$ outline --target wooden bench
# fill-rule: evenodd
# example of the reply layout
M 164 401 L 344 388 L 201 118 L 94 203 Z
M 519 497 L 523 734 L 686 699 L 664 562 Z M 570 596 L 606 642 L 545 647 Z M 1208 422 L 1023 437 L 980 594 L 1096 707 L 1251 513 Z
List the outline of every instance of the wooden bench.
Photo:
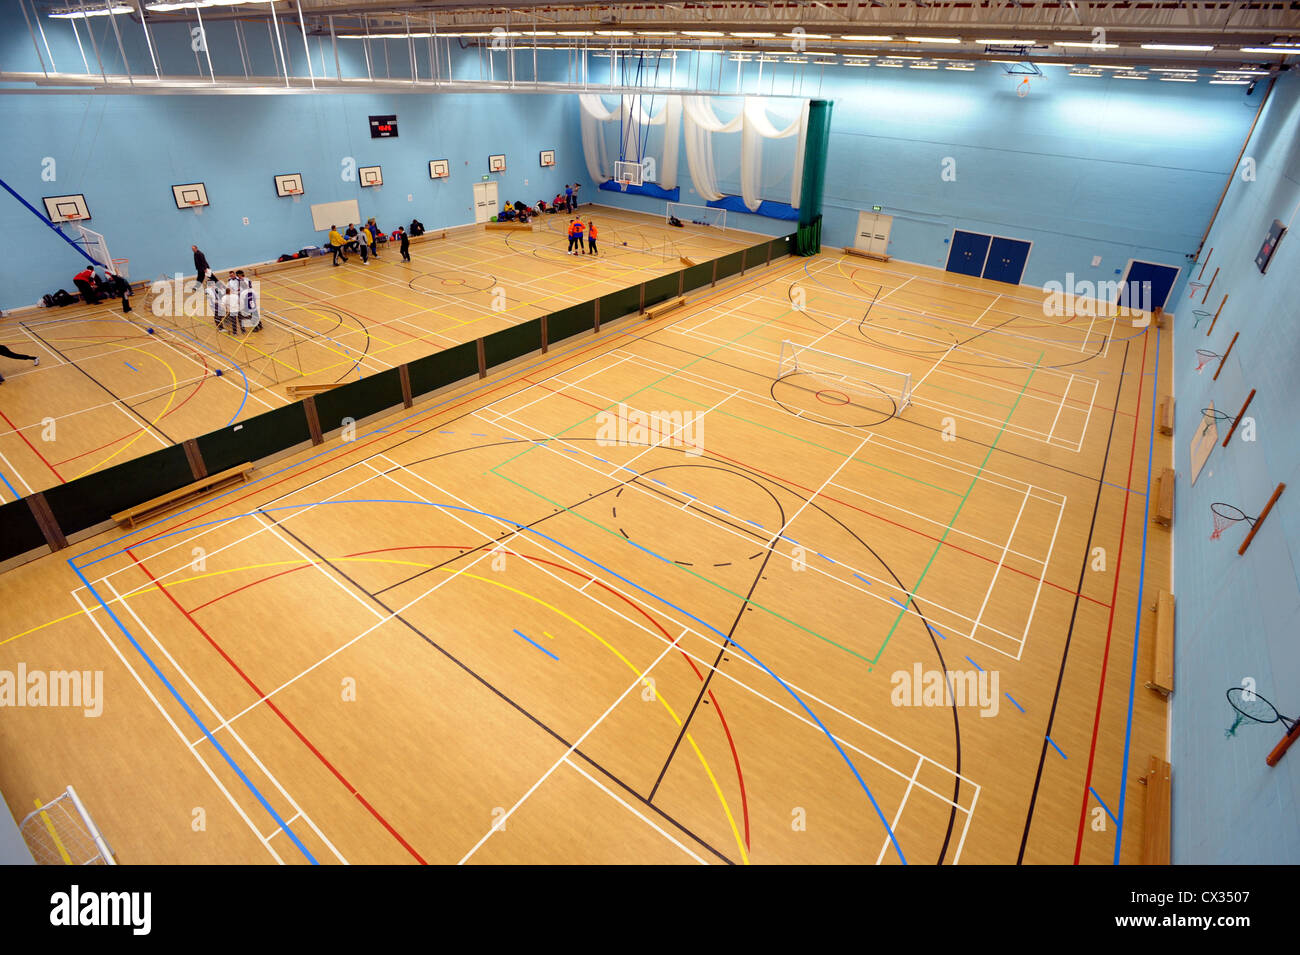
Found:
M 318 394 L 331 390 L 339 386 L 340 383 L 326 383 L 322 384 L 292 384 L 285 386 L 285 390 L 288 397 L 295 399 Z
M 1160 432 L 1165 435 L 1172 435 L 1174 427 L 1174 418 L 1175 402 L 1173 396 L 1166 396 L 1160 400 L 1158 411 L 1159 425 Z
M 697 264 L 695 261 L 688 257 L 684 256 L 679 256 L 680 262 L 683 266 L 691 267 Z
M 891 258 L 888 254 L 870 252 L 852 247 L 844 247 L 843 251 L 848 254 L 863 257 L 882 262 L 889 262 Z
M 1171 526 L 1174 512 L 1174 501 L 1175 471 L 1171 468 L 1164 468 L 1158 480 L 1154 521 L 1162 526 L 1167 527 Z
M 646 310 L 645 315 L 647 320 L 652 320 L 687 304 L 687 299 L 684 297 L 677 298 L 668 300 Z
M 1175 601 L 1173 595 L 1167 591 L 1159 590 L 1155 606 L 1153 631 L 1154 637 L 1152 679 L 1145 683 L 1146 688 L 1151 689 L 1167 697 L 1173 692 L 1174 684 Z
M 1141 860 L 1142 865 L 1170 865 L 1171 799 L 1171 768 L 1169 763 L 1159 757 L 1152 755 L 1145 776 L 1139 781 L 1146 786 L 1144 805 L 1144 829 Z
M 157 516 L 209 494 L 247 482 L 254 465 L 246 462 L 233 468 L 217 473 L 113 515 L 112 519 L 120 525 L 132 528 Z
M 485 224 L 485 229 L 492 231 L 533 231 L 533 226 L 527 223 L 507 222 L 489 222 Z

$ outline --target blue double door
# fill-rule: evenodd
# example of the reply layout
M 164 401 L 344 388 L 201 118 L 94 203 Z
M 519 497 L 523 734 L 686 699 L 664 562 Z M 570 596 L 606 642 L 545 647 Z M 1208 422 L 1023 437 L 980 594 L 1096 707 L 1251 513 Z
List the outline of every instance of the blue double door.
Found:
M 974 277 L 979 277 L 1012 284 L 1020 284 L 1032 243 L 1027 241 L 957 230 L 952 237 L 946 270 Z

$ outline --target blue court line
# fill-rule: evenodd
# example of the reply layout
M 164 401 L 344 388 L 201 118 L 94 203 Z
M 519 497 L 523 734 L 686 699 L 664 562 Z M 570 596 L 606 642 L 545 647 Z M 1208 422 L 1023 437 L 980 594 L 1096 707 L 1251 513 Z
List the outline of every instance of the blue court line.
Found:
M 981 672 L 984 672 L 982 667 L 981 667 L 971 658 L 967 655 L 965 658 L 974 666 Z
M 926 624 L 931 632 L 938 636 L 941 640 L 942 639 L 946 640 L 946 636 L 934 626 L 926 622 Z
M 437 433 L 444 434 L 454 434 L 455 432 L 451 430 L 439 430 L 439 432 Z
M 761 529 L 764 527 L 761 523 L 751 520 L 746 519 L 746 522 L 751 525 Z
M 1118 825 L 1118 821 L 1113 813 L 1109 809 L 1101 798 L 1097 793 L 1094 788 L 1090 786 L 1089 791 L 1114 822 Z
M 1135 489 L 1129 488 L 1113 483 L 1114 482 L 1103 481 L 1102 483 L 1107 486 L 1129 493 L 1135 494 L 1144 499 L 1148 498 L 1148 495 Z
M 570 553 L 695 622 L 736 648 L 782 687 L 797 703 L 823 733 L 849 768 L 870 802 L 902 863 L 908 864 L 892 827 L 861 774 L 838 740 L 791 686 L 737 641 L 699 617 L 588 556 L 537 529 L 497 515 L 460 505 L 441 504 L 420 500 L 392 499 L 335 500 L 289 504 L 273 507 L 259 507 L 256 511 L 188 525 L 150 538 L 148 542 L 153 543 L 183 534 L 191 534 L 199 528 L 227 523 L 234 519 L 256 513 L 266 515 L 280 511 L 297 511 L 309 507 L 363 504 L 401 504 L 431 507 L 445 511 L 456 511 L 484 516 L 515 527 L 522 533 L 532 534 Z M 630 545 L 665 563 L 672 564 L 671 560 L 630 539 Z M 68 562 L 103 606 L 103 601 L 74 563 L 74 558 L 69 558 Z M 87 566 L 122 553 L 128 548 L 124 547 L 90 562 Z M 138 649 L 138 645 L 118 619 L 113 615 L 114 620 Z M 116 541 L 99 545 L 88 554 L 134 535 L 125 535 Z
M 129 368 L 134 371 L 138 373 L 139 369 L 136 368 L 128 362 L 124 361 L 123 363 Z
M 854 572 L 853 576 L 864 583 L 868 586 L 872 586 L 872 582 L 866 578 Z
M 1142 613 L 1145 576 L 1148 528 L 1149 521 L 1144 518 L 1139 583 L 1136 605 L 1138 609 L 1134 627 L 1133 653 L 1130 665 L 1130 681 L 1122 773 L 1121 779 L 1127 779 L 1132 738 L 1133 714 Z M 1157 336 L 1156 342 L 1155 375 L 1153 379 L 1151 420 L 1148 441 L 1149 447 L 1146 498 L 1150 500 L 1151 478 L 1153 467 L 1154 437 L 1157 404 L 1156 395 L 1160 357 L 1159 340 Z M 1126 787 L 1121 787 L 1113 859 L 1115 865 L 1119 865 L 1123 830 L 1123 819 L 1126 797 Z
M 888 598 L 889 600 L 905 610 L 907 609 L 907 605 L 899 601 L 891 596 Z
M 728 510 L 722 507 L 717 505 L 713 505 L 716 510 L 722 513 L 727 514 L 731 514 Z
M 577 454 L 582 453 L 577 450 L 570 448 L 564 448 L 563 450 L 567 453 L 573 454 Z
M 220 754 L 245 785 L 310 863 L 314 865 L 319 864 L 299 839 L 216 739 L 141 646 L 74 563 L 70 557 L 67 562 L 97 601 L 153 671 L 158 678 L 202 732 L 205 737 Z
M 818 556 L 827 561 L 833 564 L 837 563 L 836 561 L 819 552 L 815 552 L 817 556 Z
M 559 657 L 549 651 L 529 638 L 519 630 L 515 629 L 513 632 L 532 645 L 558 662 Z
M 0 479 L 15 497 L 17 499 L 22 497 L 8 480 L 2 472 L 0 472 Z
M 1049 742 L 1062 758 L 1068 760 L 1068 758 L 1059 747 L 1051 738 L 1052 737 L 1048 736 L 1046 738 L 1048 742 Z
M 1012 702 L 1021 713 L 1025 713 L 1024 709 L 1008 692 L 1003 694 Z
M 236 362 L 229 362 L 240 374 L 244 382 L 244 392 L 238 408 L 230 420 L 222 427 L 229 427 L 236 422 L 243 410 L 251 392 L 251 387 L 243 368 Z M 190 341 L 201 350 L 216 357 L 224 358 L 220 353 L 212 350 L 188 334 L 170 328 L 165 329 L 176 336 Z M 135 327 L 139 327 L 135 323 L 125 319 L 120 319 Z

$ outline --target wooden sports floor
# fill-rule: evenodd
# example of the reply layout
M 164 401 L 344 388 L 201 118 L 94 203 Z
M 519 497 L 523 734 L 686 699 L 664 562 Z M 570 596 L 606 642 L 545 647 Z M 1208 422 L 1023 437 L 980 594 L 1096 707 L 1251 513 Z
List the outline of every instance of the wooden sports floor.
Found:
M 661 217 L 588 204 L 581 212 L 597 221 L 599 257 L 566 255 L 565 216 L 545 215 L 534 221 L 534 232 L 486 232 L 479 226 L 450 231 L 446 240 L 429 237 L 412 243 L 409 265 L 390 246 L 364 267 L 357 256 L 335 268 L 328 257 L 260 276 L 264 331 L 234 336 L 217 332 L 205 321 L 161 320 L 153 315 L 145 292 L 133 296 L 133 312 L 125 316 L 118 301 L 33 312 L 0 320 L 0 342 L 18 353 L 42 358 L 38 367 L 0 358 L 0 503 L 71 480 L 287 404 L 285 384 L 349 381 L 681 268 L 681 256 L 703 262 L 755 244 L 760 236 L 693 225 L 670 229 Z M 218 266 L 222 280 L 235 264 Z M 180 294 L 165 311 L 179 311 Z
M 1171 335 L 1124 319 L 1045 316 L 1041 293 L 900 263 L 874 264 L 836 254 L 785 259 L 705 291 L 686 308 L 651 321 L 627 318 L 377 423 L 261 470 L 257 481 L 129 535 L 107 533 L 9 572 L 0 668 L 103 670 L 105 709 L 97 719 L 69 709 L 12 709 L 0 737 L 0 785 L 17 815 L 73 782 L 123 863 L 1051 863 L 1137 862 L 1144 832 L 1141 775 L 1150 754 L 1165 754 L 1166 703 L 1143 687 L 1151 668 L 1150 604 L 1169 581 L 1168 533 L 1148 521 L 1152 473 L 1170 459 L 1169 439 L 1155 434 L 1153 398 L 1169 392 Z M 852 360 L 912 374 L 913 403 L 903 410 L 852 375 Z M 902 681 L 940 671 L 989 691 L 978 700 L 908 690 Z M 803 352 L 798 371 L 776 379 L 785 340 L 830 353 Z M 330 300 L 328 274 L 310 292 Z

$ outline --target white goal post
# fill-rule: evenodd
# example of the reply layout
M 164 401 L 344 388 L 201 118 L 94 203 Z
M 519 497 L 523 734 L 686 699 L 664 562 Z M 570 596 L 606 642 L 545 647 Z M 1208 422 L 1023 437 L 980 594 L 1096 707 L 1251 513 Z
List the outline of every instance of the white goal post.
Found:
M 895 402 L 899 414 L 912 403 L 912 379 L 909 373 L 870 364 L 807 346 L 800 346 L 788 340 L 781 342 L 776 379 L 780 380 L 794 374 L 805 374 L 841 390 L 867 398 L 877 397 L 883 393 Z
M 727 210 L 703 205 L 669 202 L 666 204 L 665 219 L 666 224 L 674 217 L 685 226 L 694 225 L 699 225 L 716 228 L 722 231 L 726 231 L 726 222 Z
M 19 829 L 37 863 L 43 865 L 118 865 L 112 851 L 71 785 L 64 792 L 25 816 L 19 824 Z

